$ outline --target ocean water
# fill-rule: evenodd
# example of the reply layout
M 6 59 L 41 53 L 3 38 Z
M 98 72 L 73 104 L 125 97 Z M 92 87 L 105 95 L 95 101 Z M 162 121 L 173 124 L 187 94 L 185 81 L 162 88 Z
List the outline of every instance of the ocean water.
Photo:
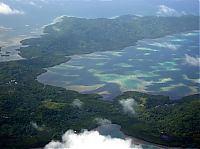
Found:
M 138 91 L 169 96 L 173 99 L 192 94 L 199 93 L 200 89 L 199 87 L 200 83 L 199 62 L 199 31 L 193 31 L 184 33 L 163 37 L 164 38 L 143 40 L 139 41 L 136 46 L 128 47 L 122 50 L 116 51 L 97 52 L 89 54 L 72 56 L 70 61 L 47 69 L 47 72 L 37 77 L 37 80 L 42 83 L 65 88 L 69 90 L 75 90 L 82 93 L 96 93 L 101 95 L 105 98 L 110 99 L 126 91 Z

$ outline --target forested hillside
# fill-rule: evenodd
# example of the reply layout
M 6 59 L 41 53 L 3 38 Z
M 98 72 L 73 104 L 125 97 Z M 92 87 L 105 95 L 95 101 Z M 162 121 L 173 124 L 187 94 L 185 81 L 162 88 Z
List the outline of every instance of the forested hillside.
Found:
M 22 41 L 22 45 L 27 45 L 29 46 L 20 49 L 22 56 L 28 58 L 40 56 L 45 56 L 50 54 L 61 55 L 68 55 L 89 53 L 97 51 L 101 51 L 120 50 L 126 47 L 135 45 L 138 40 L 150 38 L 156 38 L 161 37 L 167 35 L 189 31 L 194 30 L 198 30 L 199 26 L 199 17 L 195 16 L 169 17 L 140 17 L 129 15 L 123 16 L 112 19 L 101 18 L 97 19 L 91 19 L 68 17 L 64 17 L 62 21 L 52 25 L 46 27 L 44 31 L 44 35 L 39 38 L 27 39 Z
M 94 119 L 99 117 L 109 119 L 114 123 L 120 125 L 125 134 L 152 142 L 168 146 L 191 147 L 200 147 L 200 95 L 192 95 L 176 101 L 171 101 L 167 96 L 152 95 L 136 92 L 126 92 L 122 95 L 110 101 L 102 100 L 101 96 L 92 94 L 83 94 L 73 91 L 69 91 L 62 88 L 41 84 L 36 79 L 38 75 L 46 71 L 44 68 L 51 67 L 65 62 L 70 59 L 64 56 L 68 55 L 88 53 L 96 51 L 115 50 L 119 50 L 128 46 L 133 45 L 140 39 L 149 38 L 155 38 L 171 34 L 195 30 L 199 28 L 198 21 L 199 17 L 190 16 L 176 17 L 147 17 L 123 16 L 115 19 L 88 19 L 68 17 L 64 17 L 63 21 L 46 27 L 43 35 L 39 38 L 27 39 L 22 41 L 23 45 L 30 45 L 20 49 L 21 55 L 27 59 L 17 61 L 5 62 L 0 63 L 0 148 L 11 149 L 25 149 L 35 147 L 42 147 L 47 143 L 53 139 L 60 139 L 62 134 L 69 129 L 80 131 L 83 129 L 92 129 L 98 126 Z M 125 113 L 120 103 L 129 98 L 135 101 L 135 110 L 133 115 Z M 83 104 L 82 108 L 72 106 L 74 99 L 79 99 Z

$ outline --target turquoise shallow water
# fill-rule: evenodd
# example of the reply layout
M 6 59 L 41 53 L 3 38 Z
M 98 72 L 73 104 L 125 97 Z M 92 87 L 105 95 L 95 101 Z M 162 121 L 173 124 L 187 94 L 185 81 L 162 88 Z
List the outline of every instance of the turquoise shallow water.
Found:
M 199 31 L 194 31 L 190 32 L 168 36 L 162 38 L 151 40 L 143 40 L 138 42 L 136 46 L 126 48 L 122 50 L 118 51 L 97 52 L 90 54 L 72 56 L 71 60 L 67 62 L 47 69 L 48 71 L 37 78 L 39 82 L 46 84 L 63 87 L 70 90 L 75 90 L 84 93 L 97 93 L 107 98 L 112 98 L 120 94 L 125 91 L 139 91 L 157 94 L 167 95 L 175 99 L 186 95 L 198 93 L 200 90 L 199 86 L 200 82 L 199 75 Z

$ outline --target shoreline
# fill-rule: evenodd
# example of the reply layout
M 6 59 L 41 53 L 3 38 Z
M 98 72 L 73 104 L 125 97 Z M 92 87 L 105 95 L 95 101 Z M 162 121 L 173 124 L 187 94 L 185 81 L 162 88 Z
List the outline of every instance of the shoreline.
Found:
M 80 56 L 80 58 L 86 56 L 87 58 L 87 55 L 90 56 L 93 54 L 97 54 L 98 55 L 99 53 L 114 52 L 119 52 L 128 50 L 128 48 L 132 47 L 136 47 L 141 43 L 139 42 L 143 42 L 151 40 L 151 41 L 158 40 L 160 39 L 169 37 L 175 35 L 173 36 L 179 35 L 183 35 L 189 33 L 200 33 L 200 30 L 193 30 L 184 32 L 178 33 L 176 33 L 171 35 L 167 35 L 159 38 L 145 39 L 140 40 L 135 43 L 135 45 L 127 47 L 124 48 L 120 50 L 102 51 L 98 51 L 89 53 L 81 54 L 76 54 L 68 56 L 65 56 L 70 58 L 70 60 L 68 61 L 63 63 L 50 67 L 45 68 L 46 72 L 43 73 L 37 76 L 37 80 L 39 83 L 46 84 L 50 85 L 64 88 L 68 90 L 73 90 L 78 92 L 82 94 L 97 94 L 101 96 L 103 100 L 112 100 L 116 97 L 119 96 L 117 95 L 115 95 L 111 98 L 106 95 L 105 96 L 97 93 L 94 93 L 90 91 L 83 91 L 75 89 L 68 89 L 62 86 L 58 86 L 54 84 L 54 85 L 46 83 L 46 82 L 44 83 L 40 80 L 38 78 L 46 73 L 52 72 L 48 69 L 51 68 L 56 67 L 60 65 L 70 63 L 70 61 L 74 58 L 78 59 Z M 150 91 L 144 92 L 145 91 L 141 91 L 148 94 L 157 95 L 162 95 L 167 96 L 173 101 L 179 100 L 181 98 L 185 96 L 188 96 L 192 94 L 189 94 L 181 96 L 171 96 L 164 94 L 158 92 L 160 91 L 153 91 L 155 92 Z M 135 91 L 142 92 L 139 90 L 125 90 L 127 91 L 122 91 L 119 95 L 125 92 L 130 91 Z M 193 94 L 198 94 L 199 92 L 195 93 Z
M 131 140 L 131 144 L 132 144 L 136 145 L 141 146 L 146 149 L 150 148 L 161 149 L 169 148 L 170 149 L 181 149 L 181 147 L 171 147 L 160 144 L 157 144 L 153 142 L 146 141 L 142 139 L 128 135 L 125 134 L 121 128 L 121 126 L 117 124 L 113 123 L 107 123 L 109 124 L 104 124 L 100 125 L 94 129 L 90 130 L 91 131 L 97 131 L 101 134 L 99 135 L 106 136 L 111 136 L 111 138 L 117 138 L 122 139 L 124 140 L 129 139 Z
M 137 145 L 141 145 L 141 146 L 149 148 L 147 147 L 153 147 L 157 149 L 167 149 L 165 148 L 172 149 L 182 149 L 178 147 L 170 147 L 158 144 L 152 143 L 154 142 L 149 142 L 141 139 L 129 136 L 128 136 L 131 140 L 131 142 Z
M 140 143 L 142 145 L 149 145 L 153 147 L 162 148 L 175 148 L 173 147 L 168 147 L 157 144 L 156 144 L 149 142 L 148 142 L 144 140 L 132 137 L 128 136 L 126 136 L 132 139 L 132 141 L 134 141 L 136 143 Z M 105 52 L 103 51 L 96 51 L 99 52 Z M 126 48 L 119 50 L 120 51 L 125 49 Z M 147 39 L 141 39 L 144 40 L 149 40 Z M 37 79 L 37 82 L 40 83 L 42 82 L 38 82 L 38 80 Z M 151 40 L 155 40 L 153 39 L 148 39 Z M 42 72 L 40 75 L 43 74 Z M 115 52 L 114 49 L 113 51 Z M 96 52 L 91 52 L 94 53 Z M 80 54 L 83 55 L 85 54 Z M 170 36 L 169 34 L 168 36 Z M 162 36 L 161 38 L 163 38 Z M 53 65 L 52 67 L 54 67 Z M 44 67 L 43 69 L 45 69 Z M 53 86 L 52 84 L 51 86 Z M 137 42 L 136 43 L 137 45 Z
M 40 38 L 41 36 L 45 34 L 45 28 L 47 28 L 49 26 L 55 25 L 56 23 L 61 22 L 63 18 L 68 17 L 80 18 L 87 19 L 99 19 L 102 17 L 92 18 L 82 17 L 66 15 L 61 15 L 56 17 L 49 23 L 45 24 L 38 28 L 40 30 L 35 34 L 28 34 L 24 37 L 18 41 L 17 40 L 17 44 L 5 46 L 5 47 L 3 46 L 2 48 L 6 48 L 14 46 L 19 46 L 19 48 L 13 48 L 12 50 L 16 52 L 17 52 L 17 56 L 21 59 L 17 59 L 5 60 L 1 60 L 1 55 L 0 58 L 0 62 L 17 61 L 17 60 L 26 59 L 26 58 L 22 56 L 20 51 L 20 47 L 27 46 L 22 44 L 21 41 L 28 39 L 36 38 Z M 192 32 L 200 32 L 200 30 L 192 30 L 188 31 L 184 31 L 179 33 L 168 34 L 163 36 L 159 36 L 155 38 L 148 38 L 140 39 L 133 44 L 133 45 L 125 47 L 119 50 L 115 50 L 101 51 L 92 52 L 80 54 L 75 54 L 67 56 L 68 57 L 72 58 L 74 56 L 78 56 L 82 55 L 95 53 L 98 52 L 102 52 L 121 51 L 125 50 L 125 49 L 130 47 L 137 46 L 137 45 L 140 41 L 147 40 L 156 40 L 162 38 L 179 34 L 184 34 Z M 111 16 L 111 18 L 103 17 L 105 19 L 113 19 Z M 114 19 L 115 19 L 121 16 L 115 16 Z M 122 16 L 124 16 L 123 14 Z M 145 17 L 144 15 L 143 17 Z M 36 27 L 35 29 L 37 29 Z M 17 35 L 16 37 L 18 37 Z

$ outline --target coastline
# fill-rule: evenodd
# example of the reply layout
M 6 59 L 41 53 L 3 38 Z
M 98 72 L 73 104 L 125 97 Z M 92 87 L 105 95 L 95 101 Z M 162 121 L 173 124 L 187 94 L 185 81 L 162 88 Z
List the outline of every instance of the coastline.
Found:
M 134 142 L 143 144 L 144 145 L 150 145 L 160 148 L 169 148 L 171 147 L 167 147 L 157 144 L 156 144 L 142 140 L 137 138 L 131 137 L 129 138 L 132 138 Z M 142 39 L 145 40 L 147 39 Z M 119 51 L 121 51 L 120 49 Z M 39 81 L 38 83 L 40 83 Z M 161 38 L 162 38 L 162 37 L 161 36 Z M 122 50 L 123 50 L 123 49 L 122 48 Z M 100 50 L 100 52 L 101 52 L 101 51 Z M 55 66 L 56 66 L 56 65 L 55 64 Z M 43 67 L 43 69 L 44 69 L 44 68 Z M 173 148 L 173 147 L 172 146 L 172 148 Z
M 145 39 L 139 40 L 135 46 L 132 46 L 124 48 L 120 50 L 114 51 L 98 51 L 90 53 L 84 54 L 75 54 L 67 57 L 71 58 L 70 60 L 64 63 L 61 63 L 61 64 L 46 68 L 45 67 L 46 72 L 39 75 L 37 77 L 37 81 L 40 83 L 48 84 L 48 82 L 48 81 L 44 83 L 41 78 L 40 80 L 39 77 L 46 74 L 44 73 L 48 73 L 47 74 L 51 72 L 50 68 L 56 67 L 60 65 L 70 63 L 73 58 L 78 59 L 85 56 L 86 58 L 87 56 L 89 57 L 96 54 L 96 55 L 100 55 L 100 53 L 104 53 L 111 52 L 109 53 L 116 52 L 116 53 L 119 52 L 129 50 L 129 48 L 133 47 L 138 48 L 136 47 L 141 45 L 140 44 L 139 42 L 151 41 L 150 40 L 154 42 L 155 39 L 155 42 L 159 39 L 167 38 L 169 36 L 164 36 L 164 37 L 153 39 Z M 89 91 L 83 91 L 81 90 L 68 88 L 68 90 L 73 90 L 78 92 L 82 94 L 94 94 Z M 176 34 L 173 35 L 176 36 L 182 35 L 188 33 L 199 33 L 200 30 L 191 30 L 193 31 L 184 32 Z M 102 99 L 111 100 L 114 98 L 118 96 L 119 95 L 112 96 L 111 98 L 106 95 L 104 96 L 101 95 L 103 94 L 94 93 L 100 95 L 104 98 Z M 155 95 L 159 95 L 163 93 L 159 93 L 159 91 L 146 91 L 144 92 L 146 93 Z M 186 94 L 188 95 L 178 96 L 178 95 L 174 97 L 172 96 L 171 95 L 170 100 L 175 100 L 179 99 L 184 96 L 190 95 L 192 94 Z M 127 91 L 136 91 L 143 92 L 145 91 L 139 90 L 127 90 L 122 92 L 118 95 L 122 94 Z M 51 84 L 51 83 L 48 85 L 51 85 L 59 87 L 66 88 L 62 85 L 58 86 L 55 84 Z M 166 96 L 168 96 L 170 95 L 162 94 Z M 171 34 L 170 36 L 172 36 Z M 194 94 L 196 94 L 195 92 Z

